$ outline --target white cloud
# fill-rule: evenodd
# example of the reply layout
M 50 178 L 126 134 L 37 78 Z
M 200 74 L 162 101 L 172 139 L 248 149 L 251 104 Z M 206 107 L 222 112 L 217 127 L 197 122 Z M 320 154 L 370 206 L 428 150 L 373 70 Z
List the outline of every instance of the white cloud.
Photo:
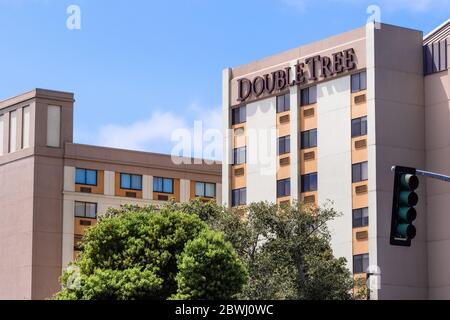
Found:
M 109 147 L 163 153 L 171 153 L 177 142 L 172 140 L 174 132 L 184 132 L 192 142 L 191 153 L 189 156 L 203 157 L 210 158 L 209 154 L 205 154 L 203 151 L 212 145 L 218 152 L 214 154 L 213 160 L 220 160 L 222 155 L 222 139 L 217 138 L 212 141 L 208 141 L 208 132 L 218 132 L 222 133 L 222 121 L 221 108 L 204 108 L 195 103 L 187 108 L 188 112 L 179 113 L 155 111 L 146 118 L 137 120 L 129 125 L 111 124 L 101 126 L 95 139 L 95 144 Z M 200 125 L 203 132 L 203 135 L 194 135 L 194 127 Z M 189 120 L 185 117 L 190 114 Z

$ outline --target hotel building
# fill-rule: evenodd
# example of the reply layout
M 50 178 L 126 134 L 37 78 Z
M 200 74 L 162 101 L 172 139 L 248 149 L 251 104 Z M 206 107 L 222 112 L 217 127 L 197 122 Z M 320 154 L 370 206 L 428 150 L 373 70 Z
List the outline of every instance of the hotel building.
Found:
M 159 205 L 172 199 L 178 202 L 185 202 L 194 198 L 221 201 L 221 164 L 208 164 L 200 160 L 178 164 L 173 163 L 171 156 L 167 155 L 82 145 L 73 143 L 73 117 L 74 95 L 68 93 L 37 89 L 32 91 L 0 102 L 0 299 L 44 299 L 50 297 L 60 289 L 59 278 L 63 270 L 76 256 L 81 238 L 89 226 L 95 225 L 98 213 L 105 212 L 108 207 L 118 207 L 122 204 Z
M 450 184 L 421 178 L 419 190 L 418 218 L 415 222 L 417 234 L 410 248 L 390 246 L 389 240 L 392 206 L 393 174 L 390 169 L 395 164 L 450 174 L 450 77 L 448 68 L 450 20 L 424 37 L 422 32 L 392 25 L 372 24 L 241 66 L 225 69 L 223 73 L 223 118 L 225 137 L 222 176 L 223 203 L 233 207 L 260 201 L 267 201 L 281 204 L 297 201 L 321 206 L 331 199 L 334 208 L 343 214 L 329 224 L 332 235 L 332 246 L 335 256 L 347 258 L 348 267 L 357 277 L 364 276 L 369 266 L 378 266 L 370 271 L 381 272 L 379 288 L 371 293 L 371 299 L 450 299 Z

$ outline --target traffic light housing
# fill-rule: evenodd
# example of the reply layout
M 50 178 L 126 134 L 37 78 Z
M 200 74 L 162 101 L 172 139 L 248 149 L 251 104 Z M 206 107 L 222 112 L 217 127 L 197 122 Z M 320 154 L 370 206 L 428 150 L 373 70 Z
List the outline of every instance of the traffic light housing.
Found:
M 392 211 L 390 241 L 390 245 L 403 246 L 411 246 L 411 241 L 416 235 L 416 229 L 412 223 L 416 219 L 417 215 L 416 209 L 414 208 L 418 202 L 418 196 L 415 192 L 419 185 L 419 180 L 416 174 L 416 169 L 407 167 L 395 166 L 395 172 Z

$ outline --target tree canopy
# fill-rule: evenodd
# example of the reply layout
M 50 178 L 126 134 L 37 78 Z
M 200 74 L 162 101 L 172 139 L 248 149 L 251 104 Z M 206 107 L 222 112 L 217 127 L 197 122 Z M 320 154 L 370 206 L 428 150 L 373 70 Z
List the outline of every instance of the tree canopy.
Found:
M 101 219 L 97 225 L 89 229 L 83 240 L 81 257 L 63 275 L 61 279 L 63 290 L 54 297 L 58 299 L 178 299 L 230 299 L 240 292 L 247 278 L 246 270 L 230 243 L 225 241 L 222 233 L 210 229 L 197 215 L 183 213 L 168 207 L 157 212 L 153 207 L 141 208 L 126 206 L 120 209 L 109 210 L 107 215 Z M 78 277 L 75 286 L 71 280 L 74 276 Z
M 330 243 L 330 235 L 327 224 L 339 215 L 330 204 L 320 207 L 302 205 L 280 206 L 264 202 L 252 204 L 242 209 L 230 209 L 211 202 L 195 201 L 185 203 L 171 203 L 158 210 L 152 207 L 125 206 L 119 209 L 111 209 L 101 217 L 99 223 L 88 231 L 83 240 L 83 252 L 72 268 L 65 271 L 61 279 L 63 290 L 54 297 L 59 299 L 265 299 L 345 300 L 365 297 L 365 290 L 354 291 L 355 286 L 362 285 L 355 281 L 343 258 L 334 258 Z
M 330 234 L 327 226 L 329 222 L 339 216 L 330 203 L 320 207 L 297 204 L 290 206 L 280 206 L 264 202 L 252 204 L 240 210 L 232 210 L 218 206 L 213 203 L 202 203 L 197 201 L 183 204 L 173 204 L 178 210 L 190 214 L 196 214 L 214 230 L 223 232 L 227 241 L 231 242 L 236 251 L 246 266 L 249 273 L 249 280 L 239 295 L 240 299 L 290 299 L 323 300 L 364 298 L 364 290 L 357 290 L 355 295 L 352 290 L 361 284 L 355 281 L 351 273 L 346 266 L 346 260 L 342 258 L 334 258 L 330 244 Z

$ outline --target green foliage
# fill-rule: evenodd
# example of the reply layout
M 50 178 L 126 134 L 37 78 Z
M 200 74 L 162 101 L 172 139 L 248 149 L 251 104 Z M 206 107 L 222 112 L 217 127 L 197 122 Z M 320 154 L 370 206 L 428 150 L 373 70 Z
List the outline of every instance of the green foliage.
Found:
M 217 297 L 224 298 L 223 292 L 215 292 L 214 288 L 226 289 L 229 298 L 234 294 L 238 293 L 245 280 L 245 269 L 239 269 L 242 274 L 240 278 L 234 273 L 227 270 L 237 270 L 240 264 L 230 244 L 227 244 L 221 236 L 209 230 L 208 226 L 196 215 L 179 212 L 169 207 L 157 211 L 152 207 L 141 208 L 130 206 L 126 206 L 121 209 L 112 209 L 104 216 L 95 227 L 89 229 L 84 238 L 83 252 L 74 267 L 80 269 L 76 285 L 64 286 L 62 291 L 56 295 L 54 299 L 166 299 L 179 292 L 183 293 L 183 298 L 190 299 L 194 293 L 197 299 Z M 204 270 L 208 268 L 227 271 L 210 279 L 223 281 L 221 287 L 215 284 L 210 287 L 202 281 L 203 292 L 179 288 L 179 283 L 187 284 L 191 287 L 196 287 L 195 280 L 189 274 L 189 268 Z M 203 243 L 207 244 L 208 250 L 220 256 L 220 252 L 226 256 L 216 260 L 201 259 L 194 249 Z M 64 273 L 61 279 L 62 285 L 66 284 L 75 276 L 72 268 Z M 187 261 L 192 257 L 196 265 L 190 265 Z M 208 263 L 207 268 L 200 263 Z M 184 271 L 177 277 L 180 270 Z
M 231 242 L 236 251 L 246 266 L 249 274 L 249 280 L 238 297 L 242 299 L 319 299 L 323 300 L 365 298 L 360 295 L 356 296 L 352 293 L 355 282 L 350 272 L 346 267 L 346 262 L 344 258 L 337 259 L 333 256 L 330 244 L 330 235 L 327 227 L 327 223 L 340 215 L 328 204 L 322 207 L 314 207 L 297 204 L 290 206 L 279 206 L 267 203 L 256 203 L 245 208 L 245 212 L 241 210 L 232 210 L 209 203 L 194 202 L 175 206 L 183 212 L 200 213 L 202 219 L 213 229 L 224 233 L 225 240 Z
M 198 237 L 192 241 L 188 242 L 182 254 L 179 258 L 179 272 L 176 278 L 178 285 L 178 292 L 174 299 L 186 299 L 186 298 L 211 300 L 218 299 L 228 299 L 239 291 L 247 279 L 247 273 L 230 243 L 224 241 L 223 235 L 210 231 L 205 231 Z M 227 266 L 226 270 L 222 266 Z M 240 288 L 237 292 L 235 288 Z

